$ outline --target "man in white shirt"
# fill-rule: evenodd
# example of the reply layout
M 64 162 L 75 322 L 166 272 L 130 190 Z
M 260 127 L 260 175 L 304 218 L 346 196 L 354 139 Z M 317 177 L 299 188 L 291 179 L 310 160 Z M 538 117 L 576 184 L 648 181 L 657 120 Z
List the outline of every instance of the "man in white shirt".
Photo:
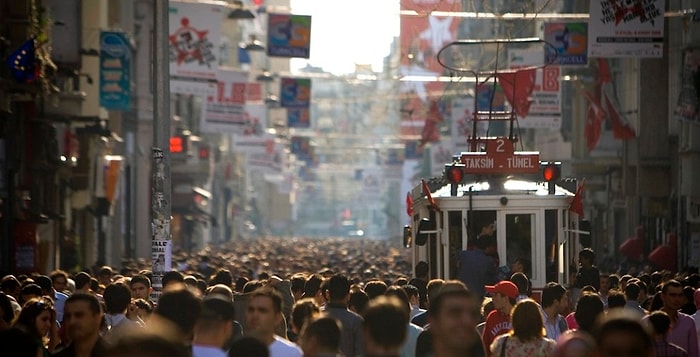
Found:
M 279 292 L 270 287 L 264 287 L 256 290 L 251 293 L 246 310 L 246 334 L 251 335 L 264 342 L 268 347 L 270 357 L 302 357 L 303 353 L 301 349 L 295 344 L 275 334 L 275 327 L 283 321 L 282 306 L 282 298 Z
M 234 328 L 233 323 L 235 311 L 232 300 L 221 294 L 214 293 L 207 296 L 202 300 L 201 307 L 201 311 L 194 328 L 194 335 L 192 347 L 192 357 L 226 357 L 227 355 L 223 348 L 230 337 Z
M 420 309 L 420 299 L 419 292 L 418 288 L 412 285 L 405 285 L 401 287 L 405 291 L 409 298 L 409 302 L 411 307 L 410 318 L 411 319 L 417 315 L 421 313 L 426 311 L 426 309 Z

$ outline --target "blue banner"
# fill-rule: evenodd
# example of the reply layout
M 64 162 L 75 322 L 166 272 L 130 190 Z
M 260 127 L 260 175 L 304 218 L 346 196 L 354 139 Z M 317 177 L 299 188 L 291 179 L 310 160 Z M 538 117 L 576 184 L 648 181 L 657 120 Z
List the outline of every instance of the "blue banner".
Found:
M 100 106 L 108 110 L 122 111 L 126 111 L 130 110 L 131 104 L 131 89 L 130 85 L 131 67 L 131 46 L 126 34 L 121 32 L 114 32 L 102 31 L 100 39 L 100 80 L 99 84 Z
M 268 55 L 278 57 L 288 57 L 309 58 L 310 52 L 311 16 L 284 14 L 269 14 L 268 29 Z

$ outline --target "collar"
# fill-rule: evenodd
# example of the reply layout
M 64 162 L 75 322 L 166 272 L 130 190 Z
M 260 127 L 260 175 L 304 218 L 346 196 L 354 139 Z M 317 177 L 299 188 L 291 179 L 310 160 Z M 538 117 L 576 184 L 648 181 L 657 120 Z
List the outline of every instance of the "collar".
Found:
M 325 305 L 326 308 L 334 308 L 347 309 L 347 305 L 344 303 L 334 302 L 330 302 Z
M 117 326 L 126 320 L 126 315 L 124 314 L 105 314 L 105 318 L 107 325 L 110 329 Z

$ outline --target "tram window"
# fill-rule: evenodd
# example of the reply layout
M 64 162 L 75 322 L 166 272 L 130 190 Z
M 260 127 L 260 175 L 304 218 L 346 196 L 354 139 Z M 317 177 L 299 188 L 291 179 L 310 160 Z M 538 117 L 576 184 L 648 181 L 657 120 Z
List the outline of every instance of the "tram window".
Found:
M 506 256 L 507 264 L 512 265 L 518 261 L 522 261 L 533 262 L 533 253 L 532 249 L 533 243 L 535 214 L 506 214 Z M 523 264 L 523 272 L 532 280 L 539 278 L 533 274 L 532 264 Z
M 449 243 L 449 275 L 450 279 L 456 279 L 458 271 L 458 255 L 462 248 L 462 211 L 449 211 L 448 215 Z

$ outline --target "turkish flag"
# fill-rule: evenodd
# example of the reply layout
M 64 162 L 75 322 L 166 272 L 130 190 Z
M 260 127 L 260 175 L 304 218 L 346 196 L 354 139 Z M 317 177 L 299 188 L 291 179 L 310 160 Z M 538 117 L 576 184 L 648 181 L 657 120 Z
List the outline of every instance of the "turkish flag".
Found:
M 583 191 L 585 184 L 585 178 L 579 186 L 578 186 L 574 196 L 569 206 L 569 211 L 577 214 L 580 218 L 584 218 L 583 201 Z
M 499 72 L 497 75 L 499 83 L 503 89 L 507 100 L 513 107 L 516 113 L 520 117 L 526 117 L 529 111 L 532 102 L 531 97 L 535 83 L 536 69 L 533 69 L 509 71 L 510 72 Z
M 589 103 L 588 105 L 586 123 L 584 129 L 584 134 L 586 141 L 588 150 L 592 151 L 599 142 L 602 130 L 602 125 L 605 119 L 605 112 L 601 105 L 599 97 L 594 94 L 586 91 L 584 94 Z
M 411 217 L 412 217 L 414 213 L 413 206 L 413 200 L 411 196 L 410 192 L 407 192 L 406 199 L 406 211 L 408 216 Z
M 633 139 L 636 137 L 636 132 L 623 118 L 619 111 L 620 106 L 617 100 L 614 86 L 612 80 L 612 76 L 607 59 L 599 58 L 598 61 L 598 85 L 600 85 L 600 89 L 602 104 L 600 99 L 598 105 L 602 105 L 607 117 L 611 122 L 614 139 L 626 140 Z
M 613 137 L 616 139 L 627 140 L 636 138 L 636 133 L 634 129 L 626 122 L 624 120 L 618 111 L 615 99 L 611 96 L 614 95 L 605 90 L 604 95 L 605 109 L 608 117 L 610 120 L 612 125 Z
M 429 203 L 431 207 L 432 208 L 437 211 L 441 211 L 439 207 L 434 199 L 431 194 L 431 191 L 426 182 L 424 179 L 421 179 L 422 189 L 424 195 L 426 196 Z
M 430 101 L 430 106 L 428 111 L 426 117 L 425 123 L 421 134 L 420 145 L 422 146 L 428 143 L 434 142 L 438 142 L 440 140 L 439 127 L 439 123 L 443 121 L 443 117 L 438 104 L 437 100 Z

